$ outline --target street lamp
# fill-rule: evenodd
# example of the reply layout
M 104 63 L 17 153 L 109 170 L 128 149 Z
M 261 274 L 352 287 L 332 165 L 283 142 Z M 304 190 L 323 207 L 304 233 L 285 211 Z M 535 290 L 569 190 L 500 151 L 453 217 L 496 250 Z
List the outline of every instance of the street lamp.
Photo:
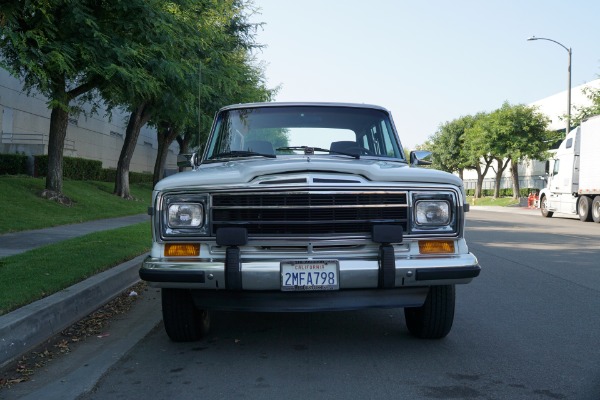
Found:
M 527 39 L 529 41 L 539 40 L 543 40 L 550 41 L 557 44 L 563 48 L 568 52 L 568 75 L 567 108 L 566 135 L 570 132 L 571 109 L 571 67 L 572 49 L 565 46 L 559 42 L 548 38 L 540 38 L 533 36 Z

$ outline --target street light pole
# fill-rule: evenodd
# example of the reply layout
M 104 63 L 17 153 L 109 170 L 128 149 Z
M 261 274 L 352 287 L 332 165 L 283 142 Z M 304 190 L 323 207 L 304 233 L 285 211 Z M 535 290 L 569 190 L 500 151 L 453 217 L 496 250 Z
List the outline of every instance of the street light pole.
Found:
M 533 36 L 527 39 L 529 41 L 539 40 L 543 40 L 550 41 L 557 44 L 563 48 L 568 52 L 568 79 L 567 102 L 567 109 L 566 134 L 568 134 L 570 130 L 571 112 L 571 69 L 572 49 L 565 46 L 561 43 L 552 39 L 546 38 L 540 38 Z

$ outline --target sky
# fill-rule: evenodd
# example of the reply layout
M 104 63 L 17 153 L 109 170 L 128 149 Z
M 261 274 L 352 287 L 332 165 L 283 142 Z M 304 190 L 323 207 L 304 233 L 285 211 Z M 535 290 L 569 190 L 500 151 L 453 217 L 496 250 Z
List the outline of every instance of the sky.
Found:
M 326 101 L 377 104 L 390 110 L 404 147 L 411 149 L 424 142 L 437 131 L 440 125 L 465 115 L 494 111 L 506 101 L 512 104 L 528 104 L 566 90 L 568 86 L 568 51 L 557 44 L 545 40 L 527 41 L 530 36 L 552 39 L 572 49 L 572 87 L 600 78 L 600 0 L 478 0 L 429 1 L 381 0 L 252 0 L 257 10 L 250 20 L 264 24 L 257 30 L 256 41 L 265 47 L 255 53 L 256 60 L 264 66 L 268 88 L 280 87 L 275 101 Z

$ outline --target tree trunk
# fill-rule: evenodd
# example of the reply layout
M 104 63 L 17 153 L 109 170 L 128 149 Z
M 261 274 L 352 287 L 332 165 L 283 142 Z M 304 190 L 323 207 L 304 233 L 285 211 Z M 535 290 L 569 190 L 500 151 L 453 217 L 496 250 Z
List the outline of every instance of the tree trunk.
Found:
M 146 103 L 143 103 L 134 110 L 131 114 L 127 127 L 124 141 L 117 166 L 114 193 L 120 197 L 131 200 L 129 180 L 129 172 L 130 164 L 137 142 L 141 129 L 148 121 L 150 117 L 146 107 Z
M 510 158 L 509 158 L 504 161 L 503 159 L 497 158 L 496 157 L 497 164 L 497 168 L 495 178 L 494 194 L 494 198 L 499 198 L 500 196 L 500 190 L 501 182 L 503 174 L 510 162 Z
M 180 151 L 179 149 L 179 154 L 187 154 L 189 151 L 189 144 L 191 140 L 191 136 L 187 131 L 183 136 L 179 134 L 176 138 L 176 139 L 179 145 Z M 179 172 L 183 172 L 184 171 L 186 167 L 178 167 Z
M 512 160 L 511 163 L 511 172 L 513 183 L 513 199 L 518 199 L 520 196 L 519 174 L 518 171 L 518 160 Z
M 481 198 L 483 194 L 483 182 L 486 175 L 491 165 L 493 158 L 489 157 L 483 157 L 484 163 L 485 161 L 483 170 L 481 161 L 473 167 L 477 173 L 477 183 L 475 191 L 475 198 Z
M 62 194 L 63 184 L 63 152 L 67 129 L 69 115 L 68 111 L 60 107 L 54 107 L 51 112 L 49 136 L 48 151 L 48 162 L 46 180 L 46 189 L 58 195 Z
M 178 134 L 178 130 L 169 125 L 164 125 L 157 131 L 158 143 L 158 151 L 157 158 L 155 164 L 153 179 L 153 186 L 164 177 L 164 170 L 168 153 L 168 149 L 172 142 L 177 138 Z
M 476 170 L 477 174 L 477 180 L 474 197 L 477 198 L 481 198 L 482 196 L 482 189 L 484 177 L 484 175 L 483 175 L 480 167 L 479 166 Z

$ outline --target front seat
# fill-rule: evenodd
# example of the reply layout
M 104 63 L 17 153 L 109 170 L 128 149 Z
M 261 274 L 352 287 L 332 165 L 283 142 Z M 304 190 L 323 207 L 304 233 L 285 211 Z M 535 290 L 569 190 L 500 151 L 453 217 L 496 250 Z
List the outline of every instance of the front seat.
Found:
M 343 152 L 347 153 L 350 151 L 347 149 L 355 149 L 353 150 L 355 151 L 351 153 L 356 153 L 359 146 L 355 141 L 337 141 L 331 143 L 330 150 L 334 152 Z

